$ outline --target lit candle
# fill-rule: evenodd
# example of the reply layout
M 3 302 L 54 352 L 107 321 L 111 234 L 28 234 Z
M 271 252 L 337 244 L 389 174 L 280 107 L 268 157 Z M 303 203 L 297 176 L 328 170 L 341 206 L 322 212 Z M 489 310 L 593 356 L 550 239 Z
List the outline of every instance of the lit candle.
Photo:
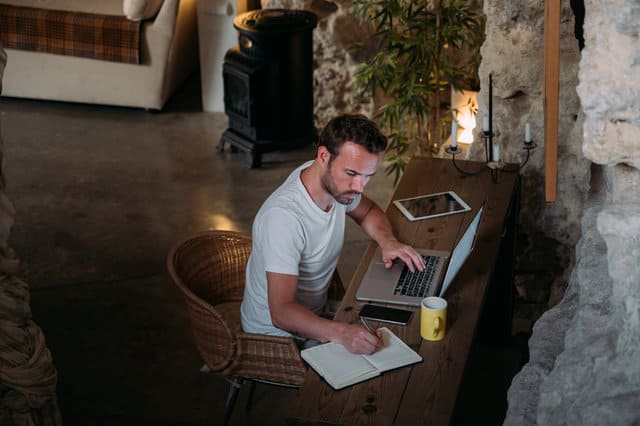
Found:
M 483 118 L 483 130 L 484 132 L 488 132 L 489 130 L 489 119 L 488 115 L 485 115 Z
M 529 143 L 530 141 L 531 143 L 531 129 L 530 124 L 531 123 L 527 122 L 525 124 L 525 142 Z
M 499 161 L 499 154 L 500 148 L 499 150 L 499 145 L 493 145 L 493 161 Z
M 453 120 L 452 122 L 451 139 L 451 148 L 456 151 L 457 145 L 457 137 L 458 125 L 457 121 Z

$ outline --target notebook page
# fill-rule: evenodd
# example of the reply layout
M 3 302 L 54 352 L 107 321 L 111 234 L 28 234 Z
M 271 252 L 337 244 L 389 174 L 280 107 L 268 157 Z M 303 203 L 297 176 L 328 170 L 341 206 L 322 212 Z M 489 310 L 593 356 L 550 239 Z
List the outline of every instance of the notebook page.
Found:
M 336 389 L 378 375 L 379 373 L 376 368 L 369 363 L 363 356 L 350 353 L 344 346 L 336 343 L 326 343 L 301 351 L 302 358 L 307 362 Z
M 384 347 L 371 355 L 362 355 L 379 370 L 384 371 L 421 361 L 422 357 L 417 353 L 386 327 L 378 328 L 384 343 Z

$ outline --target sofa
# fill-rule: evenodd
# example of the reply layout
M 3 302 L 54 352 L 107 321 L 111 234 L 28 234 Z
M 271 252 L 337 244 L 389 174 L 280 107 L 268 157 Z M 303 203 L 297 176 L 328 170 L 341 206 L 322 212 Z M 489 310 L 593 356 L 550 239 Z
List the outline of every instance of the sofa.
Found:
M 196 0 L 0 0 L 0 6 L 7 5 L 6 9 L 17 10 L 14 6 L 31 8 L 48 14 L 68 12 L 76 17 L 108 17 L 125 21 L 139 22 L 139 43 L 136 63 L 130 63 L 30 50 L 5 46 L 8 58 L 4 76 L 2 96 L 86 103 L 143 108 L 150 110 L 161 110 L 169 98 L 198 65 L 198 46 Z

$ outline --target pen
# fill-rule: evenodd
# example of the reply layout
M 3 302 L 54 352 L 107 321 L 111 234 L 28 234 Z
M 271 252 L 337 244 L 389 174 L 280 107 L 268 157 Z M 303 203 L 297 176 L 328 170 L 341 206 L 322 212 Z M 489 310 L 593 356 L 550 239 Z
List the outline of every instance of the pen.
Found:
M 372 330 L 364 318 L 365 317 L 360 317 L 360 319 L 363 324 L 368 331 L 373 334 L 373 332 Z
M 363 324 L 368 331 L 372 334 L 376 335 L 381 343 L 377 344 L 376 345 L 377 350 L 382 347 L 384 346 L 384 342 L 382 340 L 380 336 L 377 336 L 377 332 L 376 334 L 370 327 L 364 318 L 365 317 L 360 317 L 360 319 Z

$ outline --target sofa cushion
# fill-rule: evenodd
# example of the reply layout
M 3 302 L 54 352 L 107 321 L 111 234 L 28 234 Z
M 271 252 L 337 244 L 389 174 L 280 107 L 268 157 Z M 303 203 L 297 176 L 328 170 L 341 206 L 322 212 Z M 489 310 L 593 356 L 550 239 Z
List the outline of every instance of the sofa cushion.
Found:
M 126 17 L 133 21 L 138 21 L 153 18 L 158 12 L 164 0 L 124 0 L 123 5 L 123 10 Z
M 79 0 L 0 0 L 0 4 L 45 9 L 98 14 L 116 15 L 123 16 L 123 0 L 101 0 L 97 1 Z
M 24 7 L 0 4 L 0 40 L 7 48 L 81 57 L 86 58 L 138 64 L 140 60 L 140 21 L 132 21 L 122 15 L 108 15 Z

